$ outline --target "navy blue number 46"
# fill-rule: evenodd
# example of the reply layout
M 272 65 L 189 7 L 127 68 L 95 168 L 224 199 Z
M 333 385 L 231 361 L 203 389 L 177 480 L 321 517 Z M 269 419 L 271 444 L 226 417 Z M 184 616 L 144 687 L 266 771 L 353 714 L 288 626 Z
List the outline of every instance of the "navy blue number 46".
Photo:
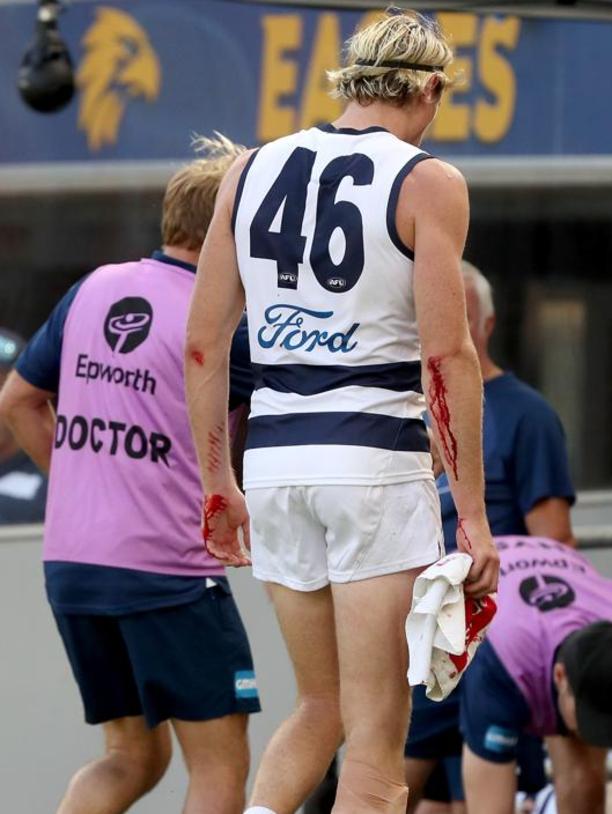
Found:
M 372 185 L 374 174 L 374 165 L 371 159 L 362 153 L 334 158 L 321 173 L 317 203 L 315 231 L 309 260 L 317 281 L 326 290 L 341 293 L 352 289 L 362 275 L 364 264 L 363 220 L 359 208 L 350 201 L 336 201 L 337 189 L 344 178 L 350 177 L 356 186 Z M 265 196 L 252 222 L 250 229 L 250 253 L 253 258 L 274 260 L 277 265 L 277 283 L 279 288 L 296 289 L 298 285 L 299 265 L 304 259 L 306 238 L 302 233 L 308 188 L 316 155 L 314 151 L 298 146 L 288 158 L 276 180 Z M 338 227 L 343 231 L 345 242 L 345 253 L 339 264 L 334 263 L 330 253 L 331 236 Z M 271 229 L 282 207 L 280 231 Z

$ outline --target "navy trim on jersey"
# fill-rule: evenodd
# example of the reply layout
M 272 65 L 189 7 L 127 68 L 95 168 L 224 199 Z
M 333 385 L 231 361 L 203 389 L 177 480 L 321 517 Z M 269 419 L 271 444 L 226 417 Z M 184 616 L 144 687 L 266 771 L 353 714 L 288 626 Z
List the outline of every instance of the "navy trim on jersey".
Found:
M 247 176 L 253 162 L 259 151 L 259 148 L 253 152 L 242 171 L 237 185 L 232 213 L 231 224 L 232 233 L 235 233 L 235 229 L 238 210 Z
M 389 132 L 386 128 L 379 126 L 372 126 L 364 129 L 346 128 L 336 128 L 330 123 L 317 125 L 317 129 L 321 130 L 327 133 L 347 135 L 356 135 L 356 136 L 378 132 L 383 132 L 387 133 Z
M 217 579 L 219 575 L 184 576 L 151 572 L 123 567 L 64 561 L 45 561 L 44 569 L 47 597 L 55 613 L 121 615 L 189 603 L 200 599 L 207 587 L 207 579 Z
M 250 418 L 246 449 L 286 446 L 319 445 L 346 445 L 377 448 L 395 451 L 426 452 L 430 450 L 428 434 L 424 422 L 419 419 L 405 419 L 372 413 L 356 412 L 320 412 L 316 413 L 292 413 L 281 415 L 267 415 Z
M 405 245 L 401 239 L 397 230 L 396 217 L 399 196 L 403 182 L 417 164 L 424 160 L 434 157 L 427 153 L 420 153 L 412 158 L 399 172 L 392 186 L 387 208 L 387 226 L 390 238 L 393 243 L 399 251 L 411 260 L 414 260 L 414 253 L 413 249 Z
M 294 393 L 304 396 L 314 395 L 343 387 L 356 386 L 382 388 L 397 392 L 415 392 L 422 393 L 421 374 L 421 362 L 411 362 L 353 366 L 332 365 L 326 366 L 315 366 L 303 364 L 273 365 L 253 365 L 255 377 L 255 389 L 268 388 L 277 392 Z
M 192 264 L 170 256 L 159 250 L 155 250 L 152 255 L 152 259 L 167 264 L 177 266 L 193 273 L 197 271 L 196 265 Z
M 229 406 L 230 411 L 244 404 L 249 404 L 254 387 L 253 369 L 251 365 L 247 317 L 244 313 L 233 337 L 230 352 L 230 383 Z

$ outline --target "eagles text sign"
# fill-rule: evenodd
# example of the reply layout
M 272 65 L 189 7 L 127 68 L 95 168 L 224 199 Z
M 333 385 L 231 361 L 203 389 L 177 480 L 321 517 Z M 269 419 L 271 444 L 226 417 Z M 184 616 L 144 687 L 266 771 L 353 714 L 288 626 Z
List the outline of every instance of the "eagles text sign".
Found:
M 219 131 L 249 146 L 337 117 L 342 105 L 328 96 L 325 71 L 338 64 L 343 43 L 356 26 L 374 20 L 378 13 L 286 8 L 276 5 L 246 5 L 228 0 L 180 0 L 153 2 L 114 2 L 73 4 L 62 19 L 62 29 L 75 61 L 78 91 L 72 104 L 59 114 L 43 116 L 25 108 L 15 89 L 18 64 L 32 34 L 34 10 L 30 5 L 0 5 L 1 125 L 0 162 L 187 158 L 192 134 Z M 595 76 L 606 76 L 612 68 L 611 23 L 523 20 L 513 16 L 437 13 L 436 18 L 451 35 L 457 54 L 455 66 L 464 80 L 448 93 L 426 145 L 438 154 L 495 156 L 530 154 L 609 154 L 612 109 L 586 91 Z

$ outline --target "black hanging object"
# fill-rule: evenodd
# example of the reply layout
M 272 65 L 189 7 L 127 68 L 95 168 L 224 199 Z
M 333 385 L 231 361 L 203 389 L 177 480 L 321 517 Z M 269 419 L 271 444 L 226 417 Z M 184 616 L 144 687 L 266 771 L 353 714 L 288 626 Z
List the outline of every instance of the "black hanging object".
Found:
M 61 9 L 58 0 L 40 0 L 34 38 L 24 55 L 18 76 L 17 87 L 22 98 L 28 106 L 39 112 L 48 113 L 59 111 L 69 103 L 73 96 L 75 88 L 73 66 L 69 51 L 59 33 L 57 19 Z

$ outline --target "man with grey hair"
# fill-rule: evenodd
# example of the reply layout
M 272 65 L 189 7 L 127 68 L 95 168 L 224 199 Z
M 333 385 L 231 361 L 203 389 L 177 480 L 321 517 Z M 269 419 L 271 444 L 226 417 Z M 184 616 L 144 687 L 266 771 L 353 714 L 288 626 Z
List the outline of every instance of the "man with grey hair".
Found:
M 526 535 L 546 537 L 574 546 L 569 510 L 574 498 L 562 425 L 555 411 L 539 393 L 508 371 L 504 371 L 491 357 L 489 347 L 496 320 L 492 286 L 474 265 L 463 260 L 462 268 L 470 333 L 477 352 L 484 384 L 483 442 L 486 510 L 493 535 Z M 411 788 L 411 812 L 416 805 L 431 772 L 443 761 L 451 799 L 458 802 L 463 799 L 460 760 L 462 743 L 458 721 L 458 692 L 453 693 L 444 703 L 437 704 L 427 701 L 421 688 L 416 688 L 413 697 L 413 713 L 410 735 L 406 749 L 408 782 Z M 447 474 L 443 470 L 436 482 L 440 496 L 446 551 L 453 551 L 457 524 L 457 512 L 449 487 Z M 539 742 L 526 740 L 522 745 L 526 760 L 519 760 L 526 773 L 538 766 Z M 425 795 L 439 798 L 439 771 L 428 785 Z M 536 782 L 525 790 L 537 792 Z M 461 806 L 454 804 L 453 812 L 462 811 Z M 427 814 L 423 806 L 418 814 Z

